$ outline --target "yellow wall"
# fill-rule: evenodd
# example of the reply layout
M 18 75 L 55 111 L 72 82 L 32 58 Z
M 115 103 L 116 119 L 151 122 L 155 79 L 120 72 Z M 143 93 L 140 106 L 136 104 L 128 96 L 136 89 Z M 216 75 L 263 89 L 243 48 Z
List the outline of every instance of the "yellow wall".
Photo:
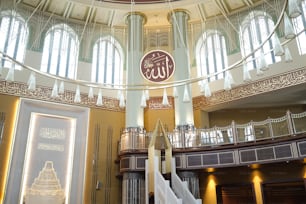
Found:
M 160 119 L 163 125 L 167 127 L 169 131 L 172 131 L 174 129 L 175 125 L 174 113 L 174 109 L 169 109 L 155 110 L 145 109 L 144 114 L 144 126 L 147 132 L 148 131 L 153 131 L 158 120 Z
M 90 120 L 88 140 L 86 174 L 84 203 L 91 203 L 92 192 L 96 192 L 96 203 L 103 203 L 108 200 L 109 203 L 121 203 L 121 183 L 117 176 L 119 169 L 119 164 L 115 163 L 117 156 L 117 145 L 120 138 L 120 131 L 125 125 L 125 113 L 98 109 L 91 109 L 90 114 Z M 4 95 L 0 95 L 0 112 L 6 112 L 6 118 L 2 141 L 0 145 L 0 203 L 3 203 L 6 176 L 8 173 L 8 168 L 10 155 L 10 151 L 12 147 L 13 137 L 14 133 L 13 130 L 15 123 L 17 110 L 19 103 L 19 97 Z M 92 179 L 94 175 L 92 163 L 95 149 L 95 127 L 100 127 L 98 164 L 97 175 L 97 179 L 102 182 L 101 189 L 96 191 L 92 182 Z M 109 155 L 106 151 L 109 150 Z
M 120 131 L 125 125 L 125 116 L 124 112 L 117 112 L 98 109 L 91 109 L 90 116 L 89 136 L 88 140 L 87 165 L 86 185 L 85 195 L 85 199 L 84 203 L 92 203 L 91 200 L 92 193 L 95 192 L 96 194 L 96 203 L 121 203 L 121 184 L 120 180 L 116 177 L 119 172 L 119 164 L 115 163 L 115 161 L 117 158 L 117 150 L 118 142 L 120 138 Z M 92 163 L 94 155 L 95 147 L 95 129 L 98 125 L 100 127 L 99 144 L 98 167 L 97 172 L 97 178 L 102 184 L 100 190 L 96 190 L 94 184 L 92 183 L 92 179 L 94 175 L 93 167 Z M 107 152 L 110 150 L 111 154 Z
M 0 203 L 2 203 L 4 198 L 4 191 L 5 187 L 6 177 L 8 173 L 8 168 L 10 155 L 10 151 L 12 147 L 13 136 L 14 134 L 14 129 L 16 118 L 17 111 L 19 103 L 19 98 L 14 96 L 2 95 L 0 93 L 0 112 L 5 112 L 5 122 L 2 141 L 0 141 L 0 195 Z

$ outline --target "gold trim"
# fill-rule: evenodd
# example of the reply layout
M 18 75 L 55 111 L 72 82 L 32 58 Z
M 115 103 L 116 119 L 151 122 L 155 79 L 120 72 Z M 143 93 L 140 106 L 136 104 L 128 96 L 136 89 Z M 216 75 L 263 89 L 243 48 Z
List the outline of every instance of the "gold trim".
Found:
M 144 20 L 143 25 L 146 24 L 147 20 L 147 18 L 145 14 L 141 12 L 135 11 L 131 11 L 133 12 L 128 12 L 124 18 L 125 18 L 125 22 L 127 23 L 127 18 L 132 15 L 137 15 L 142 16 Z
M 187 14 L 187 22 L 190 18 L 190 12 L 188 10 L 179 8 L 180 9 L 174 9 L 169 12 L 168 11 L 167 18 L 168 22 L 171 22 L 171 15 L 174 13 L 178 12 L 182 12 L 186 14 Z

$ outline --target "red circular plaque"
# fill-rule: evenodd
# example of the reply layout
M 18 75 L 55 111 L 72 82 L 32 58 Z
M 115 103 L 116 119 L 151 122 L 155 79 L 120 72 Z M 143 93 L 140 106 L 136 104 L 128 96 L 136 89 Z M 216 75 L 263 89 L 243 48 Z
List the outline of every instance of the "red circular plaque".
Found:
M 167 80 L 173 75 L 175 68 L 175 64 L 173 59 L 171 55 L 168 53 L 164 51 L 160 50 L 152 50 L 144 55 L 141 60 L 140 65 L 140 71 L 141 73 L 144 78 L 151 82 L 156 82 L 154 83 L 162 82 Z

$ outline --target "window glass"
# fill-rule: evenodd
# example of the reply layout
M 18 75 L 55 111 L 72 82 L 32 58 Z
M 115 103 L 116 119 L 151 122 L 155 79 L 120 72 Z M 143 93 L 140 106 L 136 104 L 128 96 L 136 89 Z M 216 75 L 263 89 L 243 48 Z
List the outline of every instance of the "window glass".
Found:
M 122 58 L 123 54 L 122 53 L 122 49 L 118 42 L 111 36 L 105 36 L 107 37 L 102 37 L 97 40 L 93 48 L 93 55 L 92 70 L 91 81 L 93 82 L 111 84 L 122 84 L 123 65 Z
M 247 65 L 249 70 L 255 68 L 259 66 L 259 60 L 260 52 L 264 52 L 267 64 L 272 64 L 280 61 L 282 58 L 274 56 L 273 45 L 273 41 L 271 37 L 263 46 L 263 49 L 260 49 L 255 52 L 253 51 L 256 49 L 264 42 L 272 31 L 274 27 L 274 23 L 271 17 L 264 12 L 256 11 L 250 13 L 243 21 L 240 28 L 241 32 L 240 40 L 241 42 L 241 51 L 243 56 L 247 56 L 250 55 L 247 60 Z
M 306 0 L 303 0 L 301 3 L 301 5 L 302 15 L 301 15 L 298 17 L 293 19 L 293 22 L 295 31 L 297 34 L 300 33 L 297 37 L 296 40 L 297 42 L 300 55 L 306 54 L 306 31 L 302 32 L 306 27 Z
M 197 63 L 198 71 L 197 69 L 198 76 L 207 76 L 211 75 L 212 77 L 209 78 L 209 81 L 213 81 L 216 80 L 221 79 L 224 77 L 224 73 L 222 72 L 227 66 L 228 65 L 227 58 L 226 43 L 224 35 L 223 35 L 219 32 L 215 30 L 203 33 L 197 44 Z M 218 72 L 219 74 L 213 75 Z
M 42 56 L 41 71 L 49 73 L 55 75 L 72 79 L 75 79 L 76 75 L 76 70 L 78 55 L 78 46 L 79 42 L 78 41 L 77 36 L 73 30 L 69 26 L 65 24 L 60 24 L 52 27 L 47 33 L 44 42 L 43 54 Z
M 28 28 L 26 24 L 24 19 L 17 13 L 14 11 L 4 11 L 0 13 L 0 50 L 16 60 L 22 63 L 23 63 L 26 49 L 26 45 L 28 36 Z M 0 60 L 1 65 L 8 68 L 15 66 L 16 69 L 20 69 L 20 66 L 18 66 L 12 63 L 8 60 Z

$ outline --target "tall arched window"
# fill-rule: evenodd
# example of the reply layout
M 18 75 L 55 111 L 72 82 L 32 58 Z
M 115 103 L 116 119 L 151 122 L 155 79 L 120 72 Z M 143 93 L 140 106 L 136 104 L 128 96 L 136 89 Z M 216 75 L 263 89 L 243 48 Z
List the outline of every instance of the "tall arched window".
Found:
M 213 76 L 209 78 L 209 81 L 220 79 L 224 78 L 224 73 L 222 72 L 228 65 L 226 44 L 224 35 L 216 30 L 203 33 L 197 43 L 196 51 L 197 55 L 196 57 L 197 63 L 197 69 L 198 76 L 205 76 L 212 75 L 217 72 L 220 73 Z
M 260 52 L 264 52 L 267 64 L 271 64 L 277 62 L 281 60 L 281 58 L 274 55 L 273 48 L 273 38 L 271 38 L 264 44 L 263 48 L 258 50 L 254 54 L 254 50 L 259 47 L 262 42 L 266 40 L 269 35 L 273 30 L 274 26 L 274 23 L 272 19 L 266 12 L 260 11 L 253 11 L 244 19 L 241 25 L 240 30 L 241 34 L 240 38 L 241 44 L 241 51 L 243 56 L 252 55 L 247 59 L 249 59 L 247 65 L 249 70 L 252 69 L 257 68 L 259 65 Z
M 47 33 L 44 42 L 43 54 L 42 56 L 41 71 L 60 76 L 68 78 L 75 79 L 76 75 L 76 70 L 78 55 L 78 46 L 79 44 L 77 36 L 73 30 L 69 26 L 65 24 L 60 24 L 52 27 Z
M 4 11 L 0 13 L 0 50 L 16 60 L 20 62 L 23 62 L 26 49 L 26 45 L 28 36 L 28 27 L 25 22 L 25 21 L 19 14 L 14 11 Z M 2 66 L 10 68 L 10 67 L 14 66 L 14 64 L 7 60 L 0 60 L 0 62 Z M 18 69 L 18 65 L 14 68 Z
M 94 45 L 93 50 L 93 56 L 92 69 L 91 80 L 92 82 L 112 84 L 122 84 L 123 66 L 123 57 L 122 49 L 119 43 L 111 36 L 105 36 L 107 37 L 102 37 L 98 39 Z
M 299 50 L 300 55 L 305 54 L 306 54 L 306 32 L 304 29 L 306 28 L 306 0 L 303 0 L 301 3 L 301 5 L 302 15 L 301 15 L 298 17 L 293 19 L 294 26 L 296 33 L 300 33 L 296 38 Z M 305 32 L 301 32 L 303 29 L 304 31 Z

